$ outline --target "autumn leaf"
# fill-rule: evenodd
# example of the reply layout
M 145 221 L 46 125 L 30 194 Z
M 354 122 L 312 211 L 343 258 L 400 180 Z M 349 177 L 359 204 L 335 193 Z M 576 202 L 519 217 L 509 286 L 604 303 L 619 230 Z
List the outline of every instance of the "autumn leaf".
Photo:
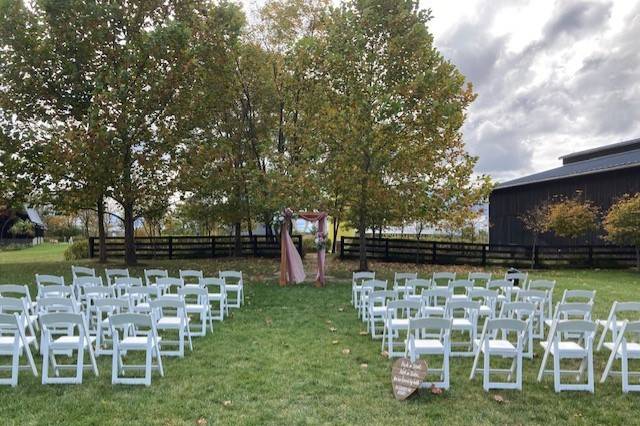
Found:
M 501 404 L 507 402 L 504 398 L 504 397 L 498 394 L 497 394 L 493 396 L 494 401 Z
M 209 423 L 208 422 L 205 418 L 202 417 L 196 420 L 196 425 L 199 426 L 205 426 Z
M 223 406 L 227 407 L 231 407 L 232 405 L 232 401 L 230 400 L 227 400 L 223 401 Z
M 435 386 L 436 385 L 432 385 L 430 389 L 431 394 L 436 395 L 440 395 L 443 393 L 443 389 Z
M 342 350 L 342 354 L 347 355 L 349 355 L 351 352 L 351 350 L 347 348 L 346 348 Z

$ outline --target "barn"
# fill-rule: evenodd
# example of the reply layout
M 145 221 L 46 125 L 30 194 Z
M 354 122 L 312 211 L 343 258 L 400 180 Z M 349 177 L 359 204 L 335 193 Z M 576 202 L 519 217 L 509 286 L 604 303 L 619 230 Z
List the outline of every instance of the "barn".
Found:
M 640 138 L 573 153 L 560 157 L 563 166 L 499 184 L 490 195 L 489 206 L 489 228 L 490 244 L 530 244 L 533 236 L 523 227 L 520 216 L 537 205 L 561 196 L 570 197 L 578 196 L 595 203 L 604 213 L 620 195 L 640 192 Z M 576 242 L 557 237 L 550 233 L 540 236 L 539 244 L 575 244 Z M 601 230 L 584 237 L 579 243 L 603 244 Z
M 39 214 L 35 209 L 25 205 L 24 208 L 16 210 L 6 210 L 0 211 L 0 241 L 5 241 L 8 239 L 33 239 L 33 243 L 40 243 L 43 237 L 46 227 Z M 18 235 L 11 235 L 10 231 L 11 227 L 18 219 L 26 220 L 33 224 L 34 236 Z

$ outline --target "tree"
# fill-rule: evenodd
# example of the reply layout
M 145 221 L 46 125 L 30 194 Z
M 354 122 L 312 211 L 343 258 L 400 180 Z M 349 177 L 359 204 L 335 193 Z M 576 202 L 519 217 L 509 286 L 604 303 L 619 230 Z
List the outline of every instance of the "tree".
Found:
M 32 237 L 35 235 L 33 223 L 27 220 L 19 219 L 14 222 L 12 226 L 9 230 L 9 233 L 15 237 L 19 236 L 26 237 Z
M 464 168 L 470 169 L 475 161 L 465 153 L 460 131 L 467 107 L 474 98 L 471 86 L 465 84 L 465 77 L 433 47 L 433 39 L 427 28 L 431 16 L 429 11 L 420 10 L 416 2 L 408 0 L 352 0 L 330 10 L 321 34 L 312 41 L 313 61 L 308 73 L 321 83 L 323 91 L 317 98 L 316 125 L 327 152 L 336 154 L 328 156 L 342 172 L 344 195 L 351 222 L 357 226 L 360 239 L 360 269 L 368 270 L 365 230 L 389 219 L 371 217 L 374 207 L 401 194 L 412 199 L 416 193 L 425 191 L 427 183 L 458 179 L 461 184 L 466 183 L 464 175 L 456 172 Z
M 598 225 L 598 208 L 589 201 L 582 201 L 576 197 L 552 203 L 548 208 L 548 229 L 552 231 L 558 236 L 566 238 L 575 239 L 597 229 Z
M 603 227 L 606 232 L 605 239 L 618 244 L 627 244 L 635 246 L 636 256 L 636 269 L 640 272 L 640 192 L 633 195 L 626 195 L 617 200 L 609 209 L 603 221 Z
M 531 268 L 535 268 L 535 253 L 539 236 L 549 230 L 549 205 L 546 203 L 541 203 L 532 208 L 519 217 L 525 229 L 532 233 L 531 263 Z
M 104 196 L 110 196 L 121 206 L 125 232 L 125 262 L 135 264 L 134 221 L 144 214 L 144 201 L 151 197 L 168 196 L 171 191 L 170 183 L 175 173 L 173 153 L 185 129 L 181 124 L 189 112 L 182 108 L 185 94 L 189 94 L 196 62 L 193 39 L 216 28 L 202 28 L 202 15 L 207 12 L 207 2 L 194 0 L 151 0 L 128 2 L 111 2 L 79 0 L 54 1 L 42 0 L 28 3 L 8 1 L 0 2 L 0 88 L 0 108 L 15 115 L 28 128 L 40 128 L 46 143 L 61 148 L 61 142 L 72 140 L 80 144 L 69 158 L 81 159 L 61 181 L 78 182 L 79 192 L 95 200 L 97 209 L 104 206 Z M 103 173 L 99 177 L 92 174 L 86 179 L 76 173 L 87 168 L 82 153 L 101 159 L 89 165 Z

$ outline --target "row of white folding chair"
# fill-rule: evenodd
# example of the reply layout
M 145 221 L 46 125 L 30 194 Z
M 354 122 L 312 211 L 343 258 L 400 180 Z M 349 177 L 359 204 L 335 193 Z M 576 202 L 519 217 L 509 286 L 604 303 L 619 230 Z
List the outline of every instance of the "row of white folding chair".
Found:
M 640 321 L 630 321 L 625 319 L 617 330 L 617 336 L 610 345 L 605 342 L 605 345 L 611 352 L 608 360 L 600 380 L 603 384 L 610 376 L 621 376 L 622 382 L 622 390 L 625 394 L 631 391 L 636 392 L 640 392 L 640 385 L 637 380 L 640 375 L 640 371 L 636 370 L 632 371 L 629 366 L 629 360 L 640 360 Z M 621 367 L 619 371 L 613 370 L 613 365 L 618 358 L 621 363 Z M 631 378 L 636 378 L 635 383 L 631 384 Z

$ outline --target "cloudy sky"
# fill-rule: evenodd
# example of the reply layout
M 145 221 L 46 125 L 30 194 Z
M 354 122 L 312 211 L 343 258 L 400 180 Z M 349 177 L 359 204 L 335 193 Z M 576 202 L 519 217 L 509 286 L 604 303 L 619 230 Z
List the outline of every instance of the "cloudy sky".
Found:
M 477 172 L 488 173 L 500 181 L 561 165 L 558 156 L 575 151 L 640 137 L 640 0 L 534 0 L 421 0 L 421 7 L 430 7 L 433 13 L 432 29 L 437 47 L 473 82 L 478 97 L 470 110 L 464 133 L 469 151 L 480 157 Z

